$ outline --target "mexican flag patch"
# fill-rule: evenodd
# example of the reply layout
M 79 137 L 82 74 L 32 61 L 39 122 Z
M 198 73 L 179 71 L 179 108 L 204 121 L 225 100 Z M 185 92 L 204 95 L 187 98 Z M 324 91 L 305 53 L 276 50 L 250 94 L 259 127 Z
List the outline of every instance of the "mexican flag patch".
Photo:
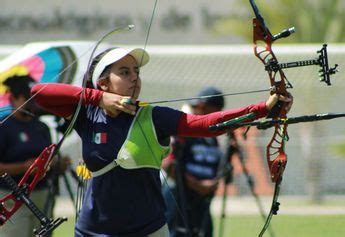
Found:
M 29 141 L 29 137 L 27 133 L 23 132 L 20 132 L 19 135 L 19 140 L 22 142 L 28 142 Z
M 93 137 L 93 142 L 97 144 L 103 144 L 107 142 L 107 134 L 105 133 L 95 133 Z

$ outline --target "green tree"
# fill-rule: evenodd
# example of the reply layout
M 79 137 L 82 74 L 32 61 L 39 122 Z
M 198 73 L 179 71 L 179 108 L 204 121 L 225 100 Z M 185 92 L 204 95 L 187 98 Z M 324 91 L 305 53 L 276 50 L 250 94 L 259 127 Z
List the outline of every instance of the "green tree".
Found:
M 298 43 L 343 42 L 345 41 L 345 2 L 340 0 L 257 0 L 256 2 L 271 31 L 272 34 L 280 33 L 281 30 L 295 26 L 296 30 L 296 34 L 288 39 L 281 40 L 278 42 L 287 43 Z M 239 0 L 234 4 L 234 9 L 237 9 L 236 13 L 229 14 L 228 17 L 220 19 L 214 24 L 212 29 L 215 34 L 236 34 L 242 36 L 246 41 L 251 42 L 252 36 L 251 20 L 254 15 L 251 8 L 248 0 Z

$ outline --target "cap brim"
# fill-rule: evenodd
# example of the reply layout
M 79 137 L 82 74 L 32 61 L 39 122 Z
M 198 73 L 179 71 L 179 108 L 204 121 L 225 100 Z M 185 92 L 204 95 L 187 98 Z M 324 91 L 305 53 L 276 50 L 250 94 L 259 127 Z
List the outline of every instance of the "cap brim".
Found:
M 131 50 L 125 55 L 123 56 L 130 55 L 134 57 L 134 58 L 137 62 L 139 67 L 141 67 L 145 65 L 149 62 L 149 58 L 150 58 L 148 53 L 144 49 L 140 48 L 136 48 Z

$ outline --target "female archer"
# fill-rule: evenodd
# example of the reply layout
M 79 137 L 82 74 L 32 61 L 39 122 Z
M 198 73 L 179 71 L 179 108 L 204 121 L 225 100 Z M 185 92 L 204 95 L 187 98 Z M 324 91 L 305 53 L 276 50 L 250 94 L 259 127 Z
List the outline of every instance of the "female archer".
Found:
M 161 191 L 161 184 L 159 174 L 162 159 L 169 153 L 169 136 L 202 137 L 213 137 L 221 134 L 221 132 L 209 132 L 208 126 L 217 123 L 225 121 L 254 111 L 256 119 L 266 116 L 269 110 L 280 100 L 287 102 L 285 109 L 289 110 L 293 99 L 272 94 L 267 101 L 235 109 L 203 115 L 191 115 L 167 107 L 151 106 L 139 107 L 138 100 L 141 88 L 141 80 L 139 76 L 139 68 L 149 62 L 149 54 L 143 49 L 112 48 L 103 52 L 94 58 L 87 76 L 89 80 L 89 87 L 85 89 L 74 86 L 62 84 L 39 84 L 33 87 L 32 93 L 37 93 L 35 97 L 36 102 L 46 110 L 69 120 L 82 96 L 82 106 L 78 115 L 74 128 L 82 140 L 83 158 L 87 167 L 93 173 L 87 188 L 85 199 L 75 229 L 75 236 L 169 236 L 165 218 L 165 206 Z

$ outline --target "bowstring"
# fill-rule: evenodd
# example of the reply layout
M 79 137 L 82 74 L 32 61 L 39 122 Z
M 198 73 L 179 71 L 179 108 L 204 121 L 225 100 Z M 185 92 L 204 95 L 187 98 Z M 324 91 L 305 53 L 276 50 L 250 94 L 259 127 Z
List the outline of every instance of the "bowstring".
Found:
M 145 39 L 144 48 L 139 64 L 139 69 L 138 78 L 140 74 L 140 69 L 143 61 L 145 52 L 148 44 L 149 37 L 151 30 L 154 18 L 158 3 L 158 0 L 155 0 L 153 8 L 151 15 L 147 33 Z M 168 183 L 166 175 L 165 175 L 161 169 L 160 168 L 160 173 L 163 180 L 165 184 L 168 188 L 178 212 L 181 217 L 183 222 L 186 227 L 186 217 L 182 212 L 181 208 L 178 203 Z M 158 164 L 160 164 L 159 160 L 156 156 L 143 129 L 139 119 L 137 120 L 138 124 L 142 134 L 149 148 L 155 161 L 157 166 L 161 166 Z M 136 91 L 138 80 L 136 80 L 133 92 L 132 93 L 132 99 L 134 96 Z
M 261 93 L 263 92 L 272 91 L 272 87 L 268 88 L 270 89 L 262 89 L 247 91 L 239 92 L 223 93 L 215 95 L 198 96 L 192 97 L 183 98 L 164 100 L 160 100 L 148 102 L 141 102 L 140 101 L 139 106 L 143 106 L 157 104 L 168 103 L 186 101 L 197 100 L 201 100 L 203 99 L 219 97 L 228 96 L 233 96 L 247 94 Z

